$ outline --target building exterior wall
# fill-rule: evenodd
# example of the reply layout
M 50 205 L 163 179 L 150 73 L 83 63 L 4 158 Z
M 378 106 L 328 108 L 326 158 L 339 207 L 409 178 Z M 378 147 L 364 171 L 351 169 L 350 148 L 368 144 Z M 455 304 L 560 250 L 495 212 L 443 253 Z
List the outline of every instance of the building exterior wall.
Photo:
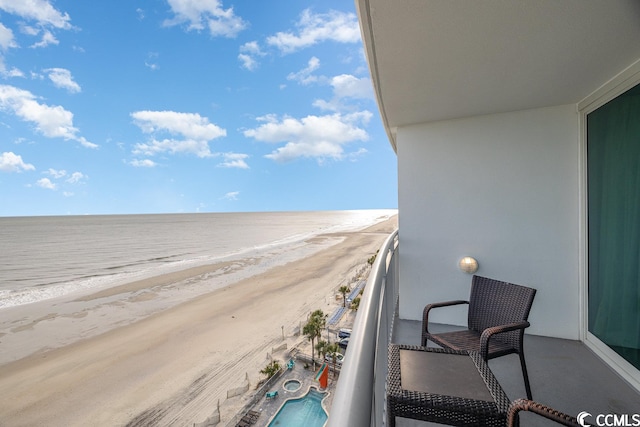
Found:
M 400 318 L 421 320 L 422 309 L 426 303 L 454 299 L 468 299 L 471 276 L 459 270 L 458 261 L 464 256 L 473 256 L 479 261 L 479 269 L 476 274 L 533 287 L 538 290 L 531 313 L 529 333 L 572 339 L 580 338 L 579 228 L 579 119 L 574 104 L 401 127 L 397 129 L 397 144 L 399 189 L 400 281 Z M 433 315 L 433 320 L 441 323 L 466 324 L 465 308 L 439 309 Z

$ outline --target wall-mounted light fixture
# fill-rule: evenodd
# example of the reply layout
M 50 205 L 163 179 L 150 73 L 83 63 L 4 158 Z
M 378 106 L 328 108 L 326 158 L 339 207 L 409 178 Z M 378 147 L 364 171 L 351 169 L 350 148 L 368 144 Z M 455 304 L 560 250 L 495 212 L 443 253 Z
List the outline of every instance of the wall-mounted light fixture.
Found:
M 478 264 L 477 260 L 472 257 L 466 256 L 459 261 L 459 267 L 462 271 L 466 273 L 471 274 L 475 273 L 478 269 Z

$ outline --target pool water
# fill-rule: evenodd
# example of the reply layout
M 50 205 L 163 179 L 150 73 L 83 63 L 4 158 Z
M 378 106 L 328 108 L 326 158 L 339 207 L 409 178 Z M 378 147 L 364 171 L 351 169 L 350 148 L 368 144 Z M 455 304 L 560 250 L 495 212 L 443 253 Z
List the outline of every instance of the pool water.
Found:
M 301 382 L 297 380 L 288 380 L 284 383 L 283 387 L 287 390 L 290 391 L 294 391 L 298 390 L 301 386 Z
M 328 417 L 322 406 L 321 401 L 327 394 L 319 392 L 315 389 L 310 389 L 306 395 L 297 399 L 292 399 L 285 402 L 271 422 L 268 427 L 323 427 Z

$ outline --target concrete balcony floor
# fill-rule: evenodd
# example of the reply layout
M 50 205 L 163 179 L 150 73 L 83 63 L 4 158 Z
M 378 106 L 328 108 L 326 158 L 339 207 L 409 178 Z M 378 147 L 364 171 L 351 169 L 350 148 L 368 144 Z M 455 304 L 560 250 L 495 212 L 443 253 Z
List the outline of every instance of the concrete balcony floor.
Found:
M 640 414 L 640 394 L 620 377 L 581 342 L 525 334 L 525 355 L 534 400 L 571 415 L 575 416 L 582 411 L 587 411 L 593 415 L 600 414 Z M 526 396 L 518 355 L 509 355 L 489 361 L 489 366 L 511 401 Z M 396 319 L 393 342 L 399 344 L 420 345 L 420 322 Z M 522 413 L 520 426 L 538 426 L 559 425 L 530 413 Z M 398 418 L 397 427 L 436 425 L 430 423 Z M 451 330 L 456 328 L 448 325 L 434 325 L 429 329 L 435 332 Z M 593 426 L 596 419 L 590 419 Z

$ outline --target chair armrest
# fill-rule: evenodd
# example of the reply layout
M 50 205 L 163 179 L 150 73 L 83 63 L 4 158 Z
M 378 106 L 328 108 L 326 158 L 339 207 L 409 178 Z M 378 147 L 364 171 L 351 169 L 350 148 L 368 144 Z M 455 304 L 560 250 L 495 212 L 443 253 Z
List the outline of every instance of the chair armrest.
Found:
M 456 305 L 465 304 L 469 304 L 469 301 L 463 300 L 451 300 L 453 301 L 448 301 L 429 304 L 424 307 L 423 312 L 423 323 L 422 325 L 423 337 L 425 333 L 429 333 L 428 328 L 428 321 L 429 311 L 434 308 L 438 308 Z
M 518 426 L 519 422 L 519 411 L 529 411 L 537 414 L 563 425 L 573 427 L 580 427 L 575 418 L 540 403 L 525 399 L 517 399 L 510 404 L 507 417 L 507 426 L 512 427 Z
M 521 329 L 523 330 L 529 327 L 530 323 L 527 321 L 523 321 L 505 325 L 501 325 L 488 328 L 483 331 L 480 338 L 480 353 L 483 359 L 487 361 L 489 345 L 489 341 L 493 335 L 512 331 Z

